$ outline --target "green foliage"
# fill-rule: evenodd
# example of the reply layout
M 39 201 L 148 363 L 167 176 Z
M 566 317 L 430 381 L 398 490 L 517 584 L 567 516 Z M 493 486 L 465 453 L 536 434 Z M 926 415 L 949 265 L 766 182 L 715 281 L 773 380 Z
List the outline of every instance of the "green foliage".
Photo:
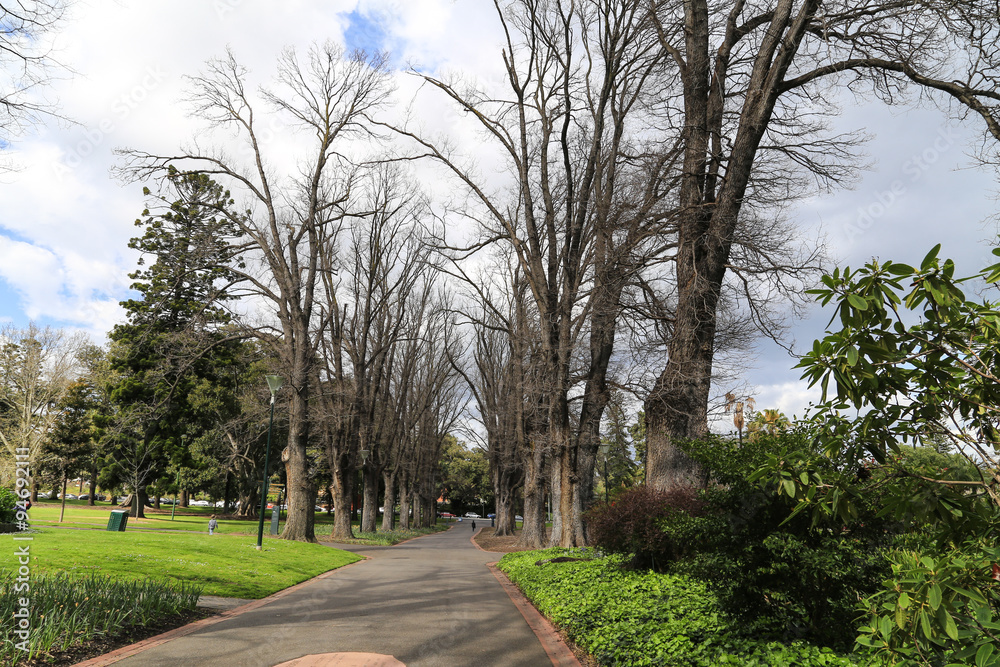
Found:
M 860 628 L 858 643 L 885 657 L 890 664 L 951 665 L 1000 665 L 1000 590 L 995 580 L 996 563 L 1000 562 L 1000 548 L 980 542 L 971 542 L 936 556 L 901 550 L 893 553 L 892 576 L 886 582 L 885 589 L 865 600 L 864 605 L 869 615 L 868 624 Z
M 676 539 L 699 545 L 697 552 L 674 568 L 708 581 L 741 631 L 751 635 L 785 639 L 800 638 L 847 651 L 854 643 L 858 598 L 877 591 L 890 568 L 884 555 L 897 526 L 878 517 L 878 495 L 871 495 L 865 503 L 858 503 L 858 516 L 849 524 L 828 520 L 814 524 L 807 516 L 791 516 L 793 508 L 789 501 L 753 479 L 755 472 L 768 457 L 796 460 L 810 452 L 809 432 L 794 428 L 774 434 L 758 430 L 757 437 L 738 442 L 720 438 L 684 443 L 685 450 L 702 465 L 707 475 L 717 482 L 705 493 L 709 504 L 708 516 L 683 529 Z
M 18 496 L 12 490 L 5 487 L 0 487 L 0 523 L 13 523 L 17 509 Z
M 622 569 L 623 558 L 619 556 L 576 562 L 535 564 L 541 560 L 559 556 L 594 557 L 594 551 L 552 549 L 541 551 L 506 554 L 499 566 L 549 619 L 565 631 L 574 642 L 596 658 L 601 665 L 629 667 L 669 665 L 673 667 L 731 665 L 755 665 L 840 666 L 856 664 L 851 657 L 801 642 L 785 644 L 741 638 L 732 630 L 718 601 L 704 583 L 688 576 Z
M 840 327 L 827 333 L 800 362 L 804 378 L 823 388 L 823 402 L 812 417 L 821 451 L 827 458 L 838 461 L 846 474 L 831 474 L 822 479 L 777 460 L 769 467 L 778 473 L 778 492 L 816 504 L 822 512 L 850 518 L 860 494 L 855 472 L 862 465 L 870 469 L 884 469 L 884 496 L 890 510 L 900 515 L 913 515 L 912 495 L 923 494 L 932 502 L 924 504 L 923 515 L 913 519 L 931 522 L 944 533 L 941 539 L 952 540 L 990 531 L 998 502 L 988 488 L 993 478 L 978 471 L 973 481 L 921 475 L 900 465 L 892 454 L 900 454 L 902 443 L 931 441 L 938 450 L 943 437 L 988 468 L 996 469 L 997 422 L 1000 417 L 1000 382 L 993 372 L 1000 362 L 1000 312 L 994 302 L 967 300 L 959 285 L 975 278 L 992 284 L 1000 278 L 1000 265 L 992 266 L 969 278 L 956 278 L 954 262 L 939 259 L 936 245 L 918 267 L 876 260 L 855 271 L 838 269 L 823 278 L 823 287 L 812 292 L 823 305 L 835 303 Z M 849 408 L 859 412 L 857 419 L 844 414 Z
M 920 551 L 900 550 L 891 555 L 893 566 L 882 591 L 866 598 L 869 621 L 858 640 L 895 662 L 909 664 L 996 664 L 997 602 L 995 571 L 1000 555 L 992 545 L 1000 519 L 1000 499 L 994 490 L 1000 413 L 1000 380 L 994 372 L 1000 362 L 1000 310 L 995 302 L 967 299 L 960 285 L 973 280 L 994 284 L 1000 280 L 1000 264 L 967 278 L 956 278 L 954 262 L 939 259 L 936 245 L 917 267 L 875 260 L 859 270 L 837 270 L 823 278 L 823 287 L 813 291 L 822 304 L 835 304 L 840 323 L 802 359 L 803 377 L 823 388 L 823 402 L 812 417 L 818 448 L 809 455 L 796 458 L 773 455 L 760 474 L 779 494 L 795 500 L 800 511 L 812 510 L 814 522 L 853 519 L 873 492 L 879 496 L 883 513 L 920 535 L 906 537 L 905 542 L 921 544 Z M 903 446 L 907 442 L 928 444 L 914 450 Z
M 128 626 L 140 626 L 195 608 L 201 591 L 199 586 L 158 581 L 148 578 L 136 581 L 126 581 L 94 574 L 78 577 L 61 574 L 31 576 L 29 590 L 17 590 L 14 573 L 0 577 L 0 614 L 6 621 L 0 630 L 0 666 L 15 665 L 23 658 L 36 659 L 52 651 L 62 651 L 91 642 L 97 636 L 115 636 Z M 21 607 L 19 600 L 23 598 L 30 600 L 28 621 L 30 629 L 26 653 L 14 646 L 23 640 L 14 634 L 16 624 L 10 621 Z
M 480 498 L 488 505 L 492 504 L 493 492 L 489 471 L 488 457 L 481 449 L 467 449 L 465 444 L 450 436 L 446 436 L 441 455 L 439 486 L 443 495 L 451 504 L 453 512 L 460 514 L 469 508 L 480 512 Z

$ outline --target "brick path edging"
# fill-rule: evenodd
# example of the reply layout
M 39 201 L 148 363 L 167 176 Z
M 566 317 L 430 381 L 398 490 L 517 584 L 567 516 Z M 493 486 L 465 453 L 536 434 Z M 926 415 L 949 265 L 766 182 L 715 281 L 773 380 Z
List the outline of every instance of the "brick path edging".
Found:
M 583 667 L 579 661 L 563 640 L 554 627 L 534 606 L 523 594 L 519 588 L 497 567 L 497 563 L 489 563 L 488 567 L 520 612 L 531 629 L 537 637 L 552 662 L 553 667 Z

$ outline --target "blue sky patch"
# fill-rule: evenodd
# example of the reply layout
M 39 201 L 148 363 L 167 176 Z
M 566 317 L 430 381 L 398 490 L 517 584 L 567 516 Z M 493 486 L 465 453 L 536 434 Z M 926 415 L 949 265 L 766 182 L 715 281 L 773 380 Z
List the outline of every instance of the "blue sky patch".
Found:
M 362 49 L 370 53 L 388 49 L 388 37 L 381 21 L 376 17 L 372 18 L 356 10 L 347 15 L 349 23 L 348 27 L 344 34 L 346 45 L 348 50 Z

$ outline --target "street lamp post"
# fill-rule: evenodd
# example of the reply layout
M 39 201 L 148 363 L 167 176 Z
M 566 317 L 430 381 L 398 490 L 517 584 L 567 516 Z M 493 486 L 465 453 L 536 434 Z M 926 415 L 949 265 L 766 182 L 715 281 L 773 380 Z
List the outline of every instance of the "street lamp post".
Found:
M 178 467 L 176 478 L 175 492 L 171 515 L 171 519 L 173 522 L 178 499 L 179 484 L 180 474 L 180 470 Z
M 273 428 L 273 419 L 276 394 L 282 385 L 282 377 L 275 375 L 268 375 L 266 378 L 271 396 L 271 404 L 268 434 L 261 491 L 261 503 L 259 517 L 258 535 L 256 549 L 261 551 L 262 543 L 264 516 L 266 505 L 267 485 L 270 447 Z
M 598 446 L 604 458 L 604 474 L 605 496 L 605 502 L 608 503 L 608 486 L 609 484 L 607 463 L 610 447 L 610 443 L 603 443 Z

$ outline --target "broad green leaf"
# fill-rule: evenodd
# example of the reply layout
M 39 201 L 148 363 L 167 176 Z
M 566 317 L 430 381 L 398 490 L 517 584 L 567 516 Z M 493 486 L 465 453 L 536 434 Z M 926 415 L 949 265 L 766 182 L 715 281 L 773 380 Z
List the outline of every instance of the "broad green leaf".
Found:
M 936 259 L 941 247 L 941 244 L 939 243 L 932 248 L 927 254 L 921 263 L 921 270 L 927 271 Z
M 852 293 L 847 294 L 847 299 L 851 306 L 861 311 L 866 311 L 869 305 L 867 301 L 861 297 Z
M 900 276 L 909 275 L 915 272 L 911 266 L 901 263 L 891 263 L 886 266 L 885 269 L 889 274 Z
M 946 611 L 944 611 L 944 625 L 946 634 L 953 640 L 958 640 L 958 630 L 955 622 L 952 616 Z
M 929 615 L 923 609 L 919 613 L 920 621 L 922 630 L 924 635 L 927 639 L 931 639 L 933 635 L 930 623 Z
M 847 351 L 847 357 L 848 365 L 852 367 L 856 366 L 859 358 L 859 354 L 857 348 L 853 347 L 849 347 Z
M 911 600 L 908 594 L 904 590 L 899 597 L 898 603 L 901 608 L 905 609 L 909 607 Z
M 796 494 L 795 491 L 796 490 L 795 483 L 791 480 L 783 480 L 783 487 L 785 492 L 789 497 L 794 498 Z
M 930 588 L 928 596 L 928 601 L 932 609 L 936 610 L 940 607 L 942 600 L 942 592 L 940 586 L 935 582 Z
M 993 644 L 983 644 L 976 653 L 976 658 L 975 658 L 977 667 L 985 667 L 989 662 L 989 660 L 995 650 Z

